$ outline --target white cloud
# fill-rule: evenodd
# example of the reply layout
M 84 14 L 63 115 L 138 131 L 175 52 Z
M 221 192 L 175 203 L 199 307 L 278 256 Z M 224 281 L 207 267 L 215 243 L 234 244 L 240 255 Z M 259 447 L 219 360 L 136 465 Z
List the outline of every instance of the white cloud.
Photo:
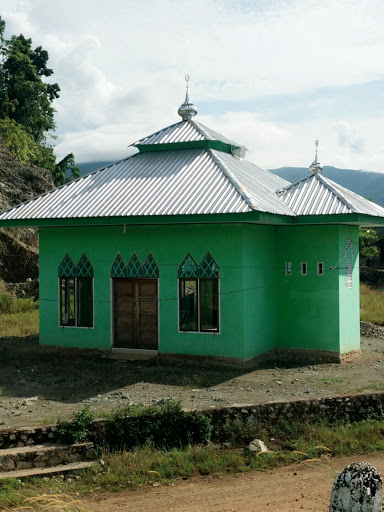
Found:
M 338 138 L 340 146 L 345 147 L 347 150 L 358 153 L 363 153 L 365 145 L 365 141 L 363 137 L 357 135 L 356 130 L 353 129 L 348 122 L 344 121 L 338 121 L 335 126 L 335 128 L 338 134 Z
M 0 11 L 7 24 L 8 34 L 22 32 L 50 52 L 50 65 L 55 71 L 53 78 L 61 87 L 60 99 L 55 102 L 58 140 L 56 154 L 63 157 L 66 152 L 74 152 L 78 161 L 98 159 L 121 158 L 128 144 L 149 133 L 178 120 L 176 112 L 184 93 L 184 72 L 191 75 L 191 97 L 196 103 L 203 102 L 206 107 L 220 99 L 223 110 L 219 116 L 201 112 L 198 119 L 228 136 L 239 140 L 250 148 L 249 157 L 265 166 L 302 165 L 312 158 L 313 140 L 318 137 L 335 165 L 384 169 L 384 156 L 377 134 L 383 131 L 382 119 L 370 119 L 369 115 L 357 117 L 353 111 L 339 119 L 334 112 L 335 99 L 317 99 L 316 91 L 326 88 L 345 87 L 381 79 L 384 75 L 384 33 L 379 22 L 384 16 L 384 3 L 380 0 L 365 2 L 358 0 L 293 0 L 269 2 L 233 2 L 218 0 L 195 0 L 192 5 L 188 0 L 115 0 L 111 3 L 99 0 L 0 0 Z M 299 120 L 293 110 L 290 120 L 267 120 L 266 112 L 247 105 L 270 96 L 269 110 L 273 110 L 273 99 L 276 94 L 288 104 L 291 95 L 305 94 L 308 102 L 308 112 L 315 107 L 319 113 L 315 119 Z M 239 104 L 238 110 L 229 105 L 235 101 Z

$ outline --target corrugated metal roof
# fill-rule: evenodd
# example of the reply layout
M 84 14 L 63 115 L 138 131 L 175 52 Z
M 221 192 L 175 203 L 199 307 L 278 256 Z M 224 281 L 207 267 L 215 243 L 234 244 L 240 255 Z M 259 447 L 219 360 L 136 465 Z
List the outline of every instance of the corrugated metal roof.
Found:
M 206 140 L 211 141 L 216 140 L 233 146 L 240 147 L 241 145 L 233 141 L 193 120 L 184 120 L 156 132 L 144 138 L 139 140 L 131 145 L 135 146 L 185 142 Z
M 256 210 L 279 214 L 293 215 L 292 211 L 280 200 L 274 191 L 277 184 L 284 186 L 287 182 L 250 163 L 236 158 L 229 154 L 209 149 L 189 149 L 160 152 L 138 153 L 122 161 L 72 182 L 1 214 L 0 220 L 13 219 L 45 219 L 126 216 L 135 216 L 228 213 L 238 213 Z
M 195 122 L 197 121 L 193 121 L 196 125 L 198 130 L 200 130 L 207 138 L 207 140 L 217 140 L 236 147 L 240 147 L 243 146 L 235 141 L 234 141 L 211 129 L 200 123 Z
M 289 186 L 278 192 L 280 197 L 290 209 L 294 211 L 296 215 L 316 215 L 350 213 L 359 213 L 376 216 L 384 216 L 384 208 L 335 183 L 331 180 L 319 174 L 315 174 L 305 178 L 294 184 Z
M 186 150 L 164 146 L 162 151 L 142 151 L 126 159 L 94 172 L 0 214 L 0 220 L 87 218 L 235 213 L 249 212 L 253 210 L 290 216 L 350 213 L 354 212 L 384 217 L 384 209 L 318 174 L 312 175 L 292 185 L 285 180 L 243 159 L 235 158 L 228 146 L 242 147 L 236 143 L 189 118 L 163 129 L 135 143 L 134 146 L 157 145 L 179 142 L 206 141 L 220 141 L 227 145 L 222 151 L 211 147 L 196 148 L 192 143 Z
M 246 160 L 240 160 L 230 154 L 214 150 L 211 150 L 216 159 L 234 175 L 239 184 L 238 188 L 243 189 L 246 193 L 250 200 L 254 209 L 261 211 L 278 214 L 293 215 L 292 211 L 277 195 L 275 191 L 280 188 L 288 185 L 289 182 L 260 167 Z
M 208 151 L 201 149 L 193 149 L 154 153 L 139 153 L 122 161 L 70 183 L 10 210 L 0 215 L 0 220 L 11 219 L 96 217 L 158 215 L 198 214 L 237 212 L 246 212 L 252 209 L 215 162 Z

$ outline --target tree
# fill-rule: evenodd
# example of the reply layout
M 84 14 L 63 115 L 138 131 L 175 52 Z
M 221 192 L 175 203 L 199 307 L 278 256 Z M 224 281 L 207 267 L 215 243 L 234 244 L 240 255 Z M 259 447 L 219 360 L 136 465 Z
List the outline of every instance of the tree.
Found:
M 1 68 L 1 76 L 2 92 L 0 100 L 0 117 L 12 119 L 22 126 L 34 139 L 38 143 L 45 143 L 47 132 L 55 129 L 54 116 L 55 111 L 51 102 L 59 96 L 60 89 L 57 83 L 51 84 L 44 83 L 41 77 L 50 77 L 54 72 L 47 67 L 48 52 L 39 47 L 33 50 L 31 39 L 27 39 L 22 35 L 14 36 L 3 44 L 1 49 L 3 61 Z
M 60 186 L 64 183 L 80 176 L 80 169 L 75 166 L 74 154 L 70 153 L 56 165 L 53 147 L 47 144 L 47 137 L 51 136 L 55 128 L 53 101 L 59 97 L 60 86 L 56 83 L 45 83 L 42 78 L 50 77 L 54 71 L 48 67 L 48 52 L 40 46 L 32 49 L 32 40 L 25 38 L 21 33 L 18 37 L 14 35 L 8 40 L 4 39 L 5 23 L 0 16 L 0 134 L 6 145 L 21 162 L 34 166 L 44 167 L 51 172 L 56 186 Z
M 359 228 L 359 247 L 360 255 L 369 259 L 373 258 L 379 254 L 379 250 L 377 246 L 373 245 L 378 241 L 378 237 L 375 229 L 371 228 Z
M 52 147 L 48 147 L 37 143 L 30 134 L 25 131 L 22 126 L 11 119 L 8 118 L 0 120 L 0 136 L 5 144 L 20 162 L 32 166 L 37 166 L 42 167 L 52 172 L 55 167 L 55 158 Z
M 57 164 L 56 164 L 53 172 L 52 173 L 55 185 L 60 186 L 68 182 L 80 177 L 80 170 L 75 164 L 74 154 L 70 153 L 65 157 Z

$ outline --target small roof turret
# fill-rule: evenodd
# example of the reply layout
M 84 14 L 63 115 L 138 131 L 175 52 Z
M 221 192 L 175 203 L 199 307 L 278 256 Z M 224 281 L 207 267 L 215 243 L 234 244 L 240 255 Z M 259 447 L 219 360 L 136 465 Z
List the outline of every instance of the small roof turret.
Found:
M 315 158 L 311 165 L 309 167 L 310 170 L 313 175 L 317 174 L 322 171 L 323 168 L 318 160 L 318 151 L 317 149 L 319 145 L 319 141 L 317 139 L 315 142 L 316 150 L 315 154 Z
M 198 112 L 196 107 L 190 102 L 189 97 L 188 83 L 190 79 L 189 75 L 187 74 L 185 75 L 186 87 L 186 95 L 184 103 L 180 106 L 178 110 L 178 114 L 182 117 L 183 120 L 191 120 Z

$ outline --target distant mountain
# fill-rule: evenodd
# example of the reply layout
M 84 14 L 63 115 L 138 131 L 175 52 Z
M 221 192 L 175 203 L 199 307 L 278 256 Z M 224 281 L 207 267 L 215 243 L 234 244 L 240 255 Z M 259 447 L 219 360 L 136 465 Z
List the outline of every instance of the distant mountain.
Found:
M 329 166 L 325 166 L 321 173 L 326 177 L 346 188 L 384 207 L 384 173 L 380 173 L 347 169 L 341 169 Z M 310 172 L 308 168 L 294 167 L 284 167 L 276 169 L 270 169 L 270 171 L 292 183 L 294 183 L 304 177 L 309 175 Z
M 113 162 L 111 161 L 94 161 L 96 162 L 91 162 L 79 163 L 75 164 L 80 168 L 81 173 L 81 177 L 92 172 L 96 170 L 100 169 L 109 165 Z

